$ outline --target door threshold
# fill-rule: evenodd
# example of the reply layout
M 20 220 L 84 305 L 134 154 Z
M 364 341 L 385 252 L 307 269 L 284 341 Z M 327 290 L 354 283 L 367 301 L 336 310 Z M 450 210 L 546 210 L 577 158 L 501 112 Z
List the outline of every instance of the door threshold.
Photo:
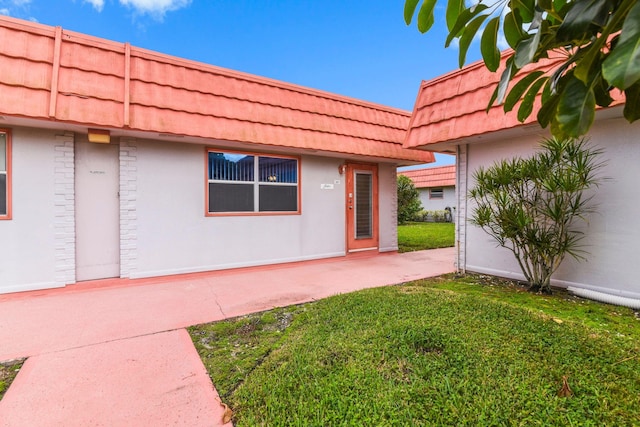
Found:
M 365 252 L 377 251 L 380 248 L 376 247 L 372 247 L 368 248 L 354 249 L 348 250 L 348 253 L 351 254 Z

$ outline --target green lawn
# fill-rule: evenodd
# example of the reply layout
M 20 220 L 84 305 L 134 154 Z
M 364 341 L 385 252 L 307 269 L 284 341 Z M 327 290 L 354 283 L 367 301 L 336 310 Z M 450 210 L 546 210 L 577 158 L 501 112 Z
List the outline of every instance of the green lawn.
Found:
M 334 425 L 543 425 L 566 426 L 640 425 L 640 315 L 628 309 L 591 302 L 557 292 L 552 296 L 533 295 L 513 283 L 480 276 L 450 276 L 341 295 L 305 305 L 288 307 L 232 320 L 189 328 L 191 336 L 223 400 L 233 408 L 236 426 L 271 425 L 329 426 Z M 563 376 L 567 377 L 573 396 L 559 397 Z
M 399 252 L 405 252 L 454 246 L 454 223 L 435 223 L 413 222 L 398 226 L 398 240 Z

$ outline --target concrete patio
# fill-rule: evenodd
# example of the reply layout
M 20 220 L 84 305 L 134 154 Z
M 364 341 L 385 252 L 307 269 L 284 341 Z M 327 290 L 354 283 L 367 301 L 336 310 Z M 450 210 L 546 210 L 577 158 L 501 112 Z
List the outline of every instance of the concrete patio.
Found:
M 136 280 L 116 279 L 83 283 L 53 290 L 0 295 L 0 361 L 27 357 L 25 364 L 0 404 L 0 425 L 5 426 L 215 426 L 222 425 L 223 407 L 184 327 L 214 321 L 272 308 L 316 300 L 332 295 L 435 276 L 453 271 L 454 247 L 401 254 L 395 253 L 330 259 L 274 266 Z

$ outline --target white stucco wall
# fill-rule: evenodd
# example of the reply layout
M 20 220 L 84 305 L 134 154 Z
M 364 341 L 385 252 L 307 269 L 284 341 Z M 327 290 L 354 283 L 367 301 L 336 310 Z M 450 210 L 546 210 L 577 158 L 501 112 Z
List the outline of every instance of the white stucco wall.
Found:
M 201 145 L 120 138 L 113 141 L 119 145 L 120 205 L 120 276 L 134 278 L 314 259 L 345 255 L 345 176 L 338 172 L 345 159 L 314 156 L 301 156 L 301 215 L 205 216 L 205 147 Z M 0 293 L 57 287 L 75 282 L 76 239 L 75 234 L 75 193 L 74 134 L 70 132 L 14 127 L 12 134 L 13 219 L 0 221 L 0 235 L 7 244 L 0 246 Z M 382 163 L 379 167 L 379 251 L 397 251 L 396 202 L 396 167 Z
M 586 249 L 589 253 L 587 262 L 579 262 L 570 257 L 566 258 L 563 264 L 553 277 L 553 284 L 561 286 L 578 286 L 589 289 L 636 298 L 640 298 L 640 280 L 636 269 L 640 245 L 640 226 L 637 219 L 640 206 L 637 187 L 640 180 L 640 144 L 638 140 L 640 133 L 640 124 L 631 125 L 621 119 L 597 121 L 590 134 L 591 143 L 604 149 L 603 159 L 608 162 L 601 175 L 609 177 L 595 192 L 594 202 L 599 205 L 599 213 L 590 216 L 584 230 Z M 488 235 L 478 228 L 466 223 L 466 235 L 460 249 L 466 248 L 466 270 L 517 278 L 523 277 L 513 255 L 505 249 L 496 247 L 495 243 Z M 484 143 L 467 145 L 469 178 L 478 166 L 490 166 L 496 160 L 517 155 L 528 156 L 537 146 L 540 137 L 531 136 L 510 140 L 496 140 Z M 469 188 L 474 184 L 470 179 Z
M 301 215 L 270 215 L 205 217 L 205 147 L 198 145 L 169 143 L 150 141 L 136 141 L 137 196 L 136 201 L 136 264 L 129 272 L 129 277 L 139 277 L 190 272 L 294 261 L 344 255 L 345 251 L 344 205 L 345 201 L 344 178 L 337 170 L 342 161 L 337 159 L 303 156 L 301 160 L 302 210 Z M 334 184 L 333 190 L 321 190 L 321 184 Z
M 443 210 L 447 207 L 455 208 L 456 204 L 456 197 L 455 186 L 450 186 L 446 187 L 436 187 L 443 189 L 443 198 L 439 199 L 430 199 L 429 194 L 429 188 L 418 188 L 419 196 L 422 207 L 423 210 L 432 211 L 439 210 Z
M 56 132 L 15 127 L 12 131 L 12 220 L 0 220 L 0 235 L 3 243 L 0 247 L 0 293 L 21 291 L 59 286 L 64 285 L 56 282 L 56 230 L 55 225 L 56 215 L 55 184 L 56 136 Z M 74 147 L 70 146 L 72 156 Z

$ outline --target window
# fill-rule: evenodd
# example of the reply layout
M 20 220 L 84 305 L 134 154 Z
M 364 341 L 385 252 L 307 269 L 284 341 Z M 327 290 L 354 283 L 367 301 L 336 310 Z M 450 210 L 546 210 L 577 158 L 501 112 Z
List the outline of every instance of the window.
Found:
M 11 135 L 9 130 L 0 129 L 0 219 L 11 219 Z
M 442 188 L 433 188 L 429 190 L 429 198 L 432 199 L 443 199 L 444 196 Z
M 355 172 L 355 219 L 356 239 L 368 239 L 373 237 L 373 226 L 372 222 L 373 214 L 373 175 L 369 172 L 363 173 Z
M 290 157 L 215 151 L 209 150 L 207 161 L 208 166 L 207 179 L 208 214 L 247 213 L 299 213 L 299 159 Z

